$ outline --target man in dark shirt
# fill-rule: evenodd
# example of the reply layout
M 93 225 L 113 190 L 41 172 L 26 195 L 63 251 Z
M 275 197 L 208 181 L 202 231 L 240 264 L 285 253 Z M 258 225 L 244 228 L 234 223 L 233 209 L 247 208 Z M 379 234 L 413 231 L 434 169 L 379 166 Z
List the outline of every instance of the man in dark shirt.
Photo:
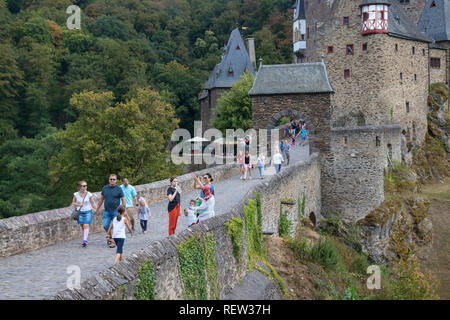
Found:
M 169 236 L 175 233 L 175 231 L 177 224 L 177 220 L 181 213 L 180 208 L 180 190 L 178 186 L 178 181 L 176 177 L 172 177 L 170 180 L 171 186 L 167 189 L 167 194 L 169 202 L 168 204 L 169 222 L 169 226 L 168 230 Z
M 99 209 L 104 201 L 103 224 L 103 228 L 107 231 L 112 221 L 118 214 L 117 209 L 121 203 L 126 208 L 125 196 L 121 187 L 117 185 L 117 175 L 111 174 L 109 178 L 109 184 L 103 187 L 102 190 L 97 208 L 97 214 L 99 213 Z

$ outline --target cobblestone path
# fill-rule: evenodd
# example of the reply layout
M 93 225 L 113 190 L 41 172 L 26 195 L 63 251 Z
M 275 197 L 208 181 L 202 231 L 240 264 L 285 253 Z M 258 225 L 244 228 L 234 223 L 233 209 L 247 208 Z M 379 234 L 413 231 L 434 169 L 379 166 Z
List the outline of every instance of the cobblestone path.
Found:
M 81 269 L 81 282 L 114 264 L 115 250 L 107 247 L 104 233 L 90 234 L 88 248 L 81 248 L 81 231 L 80 239 L 54 245 L 38 250 L 4 258 L 0 258 L 0 300 L 11 299 L 43 299 L 51 297 L 61 290 L 66 289 L 66 282 L 68 278 L 67 268 L 71 265 L 77 265 Z M 148 223 L 147 235 L 142 233 L 137 219 L 135 236 L 131 237 L 128 232 L 124 247 L 124 259 L 131 253 L 147 246 L 150 242 L 164 238 L 168 233 L 167 200 L 150 206 L 151 218 Z M 256 167 L 253 171 L 253 180 L 240 180 L 239 175 L 218 183 L 213 182 L 215 188 L 216 200 L 215 211 L 216 215 L 225 213 L 233 206 L 239 202 L 249 187 L 264 182 L 259 177 L 259 172 Z M 310 156 L 308 146 L 294 146 L 291 152 L 291 163 L 306 159 Z M 186 207 L 190 199 L 195 198 L 200 194 L 197 190 L 186 194 L 182 193 L 181 198 L 181 208 Z M 186 218 L 182 214 L 178 221 L 176 232 L 179 232 L 187 228 Z M 272 166 L 266 166 L 265 175 L 273 174 L 274 170 Z

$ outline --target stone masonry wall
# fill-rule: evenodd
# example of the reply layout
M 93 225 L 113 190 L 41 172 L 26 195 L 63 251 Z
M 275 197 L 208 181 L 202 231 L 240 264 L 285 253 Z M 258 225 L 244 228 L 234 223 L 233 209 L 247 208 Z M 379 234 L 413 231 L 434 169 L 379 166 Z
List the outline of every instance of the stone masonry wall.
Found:
M 377 206 L 384 201 L 383 171 L 387 164 L 387 156 L 397 161 L 401 159 L 400 145 L 401 129 L 399 125 L 390 126 L 375 126 L 336 128 L 332 129 L 332 152 L 323 160 L 322 175 L 322 194 L 327 196 L 322 197 L 322 215 L 327 218 L 338 215 L 342 220 L 351 223 L 363 218 Z
M 376 125 L 389 124 L 393 119 L 402 125 L 402 129 L 411 131 L 411 142 L 418 144 L 422 143 L 426 130 L 426 105 L 428 90 L 428 43 L 407 40 L 393 37 L 386 34 L 372 34 L 363 36 L 361 32 L 360 0 L 347 0 L 345 1 L 335 1 L 329 18 L 318 31 L 318 36 L 315 46 L 317 50 L 313 53 L 316 59 L 322 55 L 328 70 L 330 82 L 335 92 L 332 99 L 333 111 L 332 120 L 333 126 Z M 353 44 L 353 54 L 347 54 L 345 46 Z M 343 16 L 349 16 L 349 25 L 343 25 Z M 344 79 L 344 69 L 350 69 L 350 77 Z M 333 52 L 328 54 L 327 47 L 333 46 Z M 367 50 L 362 51 L 362 46 L 367 42 Z M 416 133 L 414 141 L 412 138 L 413 126 Z M 409 113 L 406 109 L 406 102 L 409 102 Z M 399 79 L 402 71 L 402 80 Z
M 259 95 L 251 96 L 252 108 L 252 119 L 253 129 L 270 129 L 274 128 L 274 124 L 283 113 L 289 110 L 297 111 L 303 117 L 307 124 L 307 128 L 311 133 L 309 142 L 310 144 L 310 152 L 329 152 L 330 117 L 331 109 L 330 103 L 331 97 L 331 93 L 318 93 L 316 94 L 291 94 L 269 95 Z
M 80 230 L 77 222 L 71 219 L 72 206 L 66 208 L 62 208 L 24 215 L 0 220 L 0 257 L 23 253 L 66 241 L 72 240 L 79 237 Z M 138 197 L 143 196 L 149 204 L 167 200 L 166 192 L 169 185 L 169 179 L 146 184 L 135 187 Z M 203 170 L 196 172 L 200 176 L 208 171 L 214 177 L 215 181 L 221 181 L 238 174 L 239 168 L 234 165 L 223 165 Z M 178 177 L 180 187 L 185 193 L 193 190 L 193 173 L 189 173 Z M 90 227 L 90 232 L 93 233 L 102 231 L 102 210 L 99 215 L 94 214 L 92 223 Z M 99 197 L 101 192 L 94 192 L 94 196 Z
M 193 235 L 198 236 L 209 233 L 214 235 L 216 242 L 216 253 L 215 258 L 218 271 L 218 284 L 221 299 L 227 295 L 244 277 L 248 269 L 248 249 L 244 232 L 242 244 L 242 262 L 238 266 L 232 252 L 232 245 L 225 222 L 229 221 L 232 217 L 238 217 L 245 221 L 244 214 L 244 206 L 249 203 L 247 199 L 255 200 L 255 192 L 259 192 L 261 199 L 261 206 L 263 218 L 263 231 L 272 231 L 277 233 L 278 227 L 280 199 L 290 195 L 295 201 L 301 192 L 306 192 L 306 215 L 313 211 L 320 220 L 320 172 L 317 154 L 313 154 L 308 161 L 296 163 L 289 167 L 284 169 L 277 175 L 267 176 L 264 183 L 252 188 L 244 195 L 243 199 L 226 214 L 216 216 L 174 235 L 152 243 L 147 247 L 132 254 L 121 262 L 93 276 L 81 284 L 81 289 L 71 290 L 67 289 L 56 294 L 53 299 L 73 300 L 114 299 L 135 299 L 134 294 L 139 267 L 142 263 L 151 259 L 155 267 L 156 286 L 155 291 L 157 299 L 165 300 L 170 299 L 183 299 L 183 290 L 180 275 L 176 245 Z M 293 222 L 293 230 L 297 222 L 297 215 L 292 213 L 289 217 Z
M 430 59 L 433 58 L 439 58 L 440 60 L 440 68 L 434 68 L 430 66 L 430 84 L 441 82 L 445 83 L 447 80 L 447 65 L 446 67 L 447 59 L 447 54 L 446 50 L 445 50 L 430 48 Z

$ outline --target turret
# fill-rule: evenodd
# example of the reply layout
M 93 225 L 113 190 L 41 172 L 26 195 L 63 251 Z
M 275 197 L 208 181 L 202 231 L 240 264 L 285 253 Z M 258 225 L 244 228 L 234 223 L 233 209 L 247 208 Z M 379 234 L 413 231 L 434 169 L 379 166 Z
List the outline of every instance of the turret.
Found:
M 362 34 L 364 35 L 376 33 L 388 33 L 388 15 L 390 3 L 389 0 L 363 0 L 360 6 L 361 7 L 362 25 Z
M 304 59 L 306 54 L 306 23 L 305 4 L 305 0 L 297 0 L 294 10 L 293 29 L 293 35 L 294 53 L 296 58 L 296 62 L 300 61 Z

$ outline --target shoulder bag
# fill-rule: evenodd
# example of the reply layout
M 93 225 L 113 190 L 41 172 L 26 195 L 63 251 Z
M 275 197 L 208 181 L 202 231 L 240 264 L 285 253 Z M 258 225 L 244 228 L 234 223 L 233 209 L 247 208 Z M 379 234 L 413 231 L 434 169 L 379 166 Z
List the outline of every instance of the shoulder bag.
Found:
M 72 219 L 74 220 L 78 220 L 79 218 L 80 213 L 81 209 L 82 208 L 84 204 L 84 200 L 87 195 L 87 191 L 86 194 L 84 197 L 82 202 L 82 206 L 78 209 L 75 207 L 71 214 Z

